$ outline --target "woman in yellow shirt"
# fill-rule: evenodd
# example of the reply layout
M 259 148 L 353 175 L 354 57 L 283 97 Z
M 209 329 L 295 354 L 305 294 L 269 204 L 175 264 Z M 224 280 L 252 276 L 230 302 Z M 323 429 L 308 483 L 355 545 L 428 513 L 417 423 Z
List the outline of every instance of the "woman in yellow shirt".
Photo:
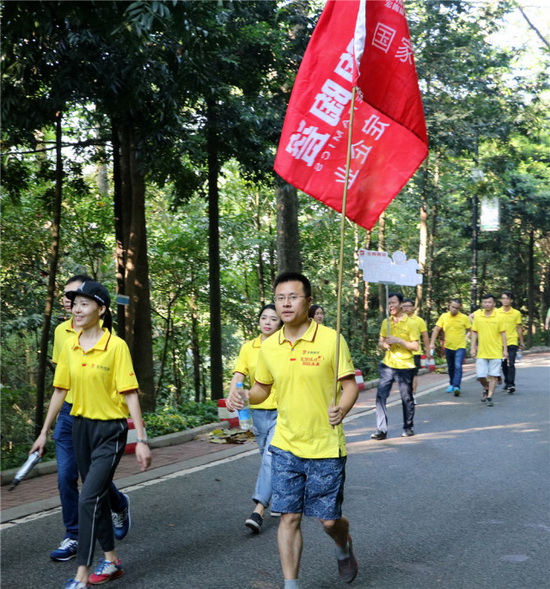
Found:
M 277 403 L 275 390 L 273 391 L 266 401 L 258 405 L 251 405 L 254 428 L 254 432 L 262 460 L 253 497 L 252 498 L 256 505 L 254 511 L 245 521 L 245 525 L 257 534 L 261 531 L 265 510 L 270 504 L 272 492 L 271 481 L 271 454 L 267 451 L 273 436 L 277 419 Z M 261 335 L 254 339 L 247 342 L 242 346 L 236 363 L 232 380 L 230 386 L 230 392 L 235 391 L 237 382 L 243 382 L 248 375 L 251 387 L 255 382 L 255 374 L 262 342 L 281 328 L 281 321 L 276 312 L 274 304 L 266 304 L 261 309 L 258 318 Z
M 64 589 L 83 589 L 88 585 L 101 584 L 124 575 L 122 566 L 114 548 L 114 535 L 109 504 L 108 493 L 116 468 L 123 454 L 127 436 L 129 413 L 133 418 L 137 434 L 136 457 L 143 472 L 151 464 L 151 453 L 145 437 L 138 395 L 138 385 L 128 347 L 124 341 L 111 333 L 112 320 L 109 293 L 103 285 L 94 281 L 86 281 L 75 291 L 67 292 L 66 296 L 72 301 L 73 323 L 77 333 L 74 339 L 67 341 L 61 352 L 54 379 L 54 391 L 42 431 L 31 450 L 43 453 L 48 432 L 64 401 L 69 389 L 74 397 L 71 413 L 74 417 L 73 440 L 82 487 L 79 499 L 79 542 L 76 561 L 78 567 L 75 577 L 67 581 Z M 89 571 L 97 539 L 105 555 L 92 575 Z

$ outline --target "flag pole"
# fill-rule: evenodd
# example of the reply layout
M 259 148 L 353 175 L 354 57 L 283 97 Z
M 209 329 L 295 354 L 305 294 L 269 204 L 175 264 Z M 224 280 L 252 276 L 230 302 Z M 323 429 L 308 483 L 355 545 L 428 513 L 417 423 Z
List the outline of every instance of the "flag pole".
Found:
M 339 381 L 338 377 L 339 371 L 340 349 L 341 319 L 342 293 L 344 258 L 344 246 L 345 230 L 346 212 L 348 188 L 351 161 L 352 139 L 356 92 L 356 87 L 354 84 L 352 91 L 351 104 L 349 118 L 349 127 L 344 185 L 341 216 L 340 235 L 339 269 L 337 287 L 337 313 L 336 336 L 335 364 L 333 398 L 333 406 L 337 403 L 339 388 Z

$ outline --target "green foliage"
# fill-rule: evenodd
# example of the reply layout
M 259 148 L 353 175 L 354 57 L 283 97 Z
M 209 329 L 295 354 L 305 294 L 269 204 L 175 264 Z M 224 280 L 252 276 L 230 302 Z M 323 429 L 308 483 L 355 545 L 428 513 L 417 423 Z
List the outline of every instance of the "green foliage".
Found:
M 143 415 L 148 437 L 153 438 L 159 436 L 182 431 L 218 421 L 217 412 L 217 404 L 213 401 L 202 403 L 184 403 L 176 408 L 166 407 L 155 413 L 146 413 Z
M 0 386 L 0 395 L 2 408 L 0 420 L 2 433 L 1 440 L 1 457 L 0 470 L 12 468 L 21 466 L 28 457 L 28 453 L 34 441 L 34 407 L 35 389 L 28 386 L 20 386 L 16 388 Z M 46 447 L 45 459 L 50 459 L 54 458 L 54 443 L 48 443 Z

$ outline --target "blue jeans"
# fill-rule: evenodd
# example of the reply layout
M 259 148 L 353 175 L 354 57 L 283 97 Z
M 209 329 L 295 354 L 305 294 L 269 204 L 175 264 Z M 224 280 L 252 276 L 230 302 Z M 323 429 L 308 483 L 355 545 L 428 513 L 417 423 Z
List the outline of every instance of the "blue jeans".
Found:
M 272 455 L 268 448 L 274 435 L 277 418 L 277 410 L 253 409 L 252 413 L 253 423 L 253 429 L 261 456 L 261 464 L 256 483 L 253 500 L 260 503 L 265 507 L 269 506 L 272 494 L 272 476 L 271 469 Z
M 379 365 L 379 382 L 376 399 L 376 418 L 378 431 L 387 433 L 388 427 L 388 419 L 386 405 L 387 397 L 388 399 L 394 380 L 398 385 L 402 401 L 403 419 L 403 429 L 413 428 L 415 407 L 412 392 L 412 384 L 416 368 L 404 369 L 399 369 L 391 368 L 381 362 Z
M 518 349 L 518 345 L 507 345 L 508 355 L 508 359 L 502 359 L 502 369 L 506 386 L 511 386 L 515 387 L 515 374 L 516 376 L 515 362 Z
M 445 348 L 445 354 L 449 377 L 450 385 L 456 388 L 460 389 L 462 377 L 462 367 L 466 352 L 466 348 L 460 348 L 456 350 Z
M 58 486 L 62 509 L 63 522 L 66 530 L 66 537 L 78 541 L 78 502 L 79 498 L 78 479 L 78 470 L 74 451 L 72 434 L 74 417 L 69 414 L 73 405 L 64 402 L 58 416 L 53 435 L 56 447 L 57 472 Z
M 78 480 L 79 476 L 73 442 L 73 433 L 74 416 L 70 415 L 72 404 L 64 402 L 58 416 L 52 437 L 55 442 L 58 479 L 58 487 L 62 509 L 63 522 L 66 530 L 65 536 L 71 539 L 78 540 L 78 507 L 79 497 Z M 121 511 L 125 508 L 127 503 L 123 494 L 116 487 L 112 482 L 108 493 L 112 511 Z

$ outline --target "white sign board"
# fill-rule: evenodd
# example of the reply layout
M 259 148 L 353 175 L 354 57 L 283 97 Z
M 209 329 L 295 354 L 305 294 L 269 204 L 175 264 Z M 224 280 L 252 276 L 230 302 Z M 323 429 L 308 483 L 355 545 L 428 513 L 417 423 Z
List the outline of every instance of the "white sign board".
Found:
M 394 284 L 404 286 L 416 286 L 422 283 L 424 277 L 417 272 L 420 268 L 417 261 L 414 259 L 407 260 L 405 252 L 397 251 L 390 258 L 387 252 L 371 251 L 362 249 L 358 251 L 359 263 L 359 268 L 363 270 L 363 278 L 366 282 Z

